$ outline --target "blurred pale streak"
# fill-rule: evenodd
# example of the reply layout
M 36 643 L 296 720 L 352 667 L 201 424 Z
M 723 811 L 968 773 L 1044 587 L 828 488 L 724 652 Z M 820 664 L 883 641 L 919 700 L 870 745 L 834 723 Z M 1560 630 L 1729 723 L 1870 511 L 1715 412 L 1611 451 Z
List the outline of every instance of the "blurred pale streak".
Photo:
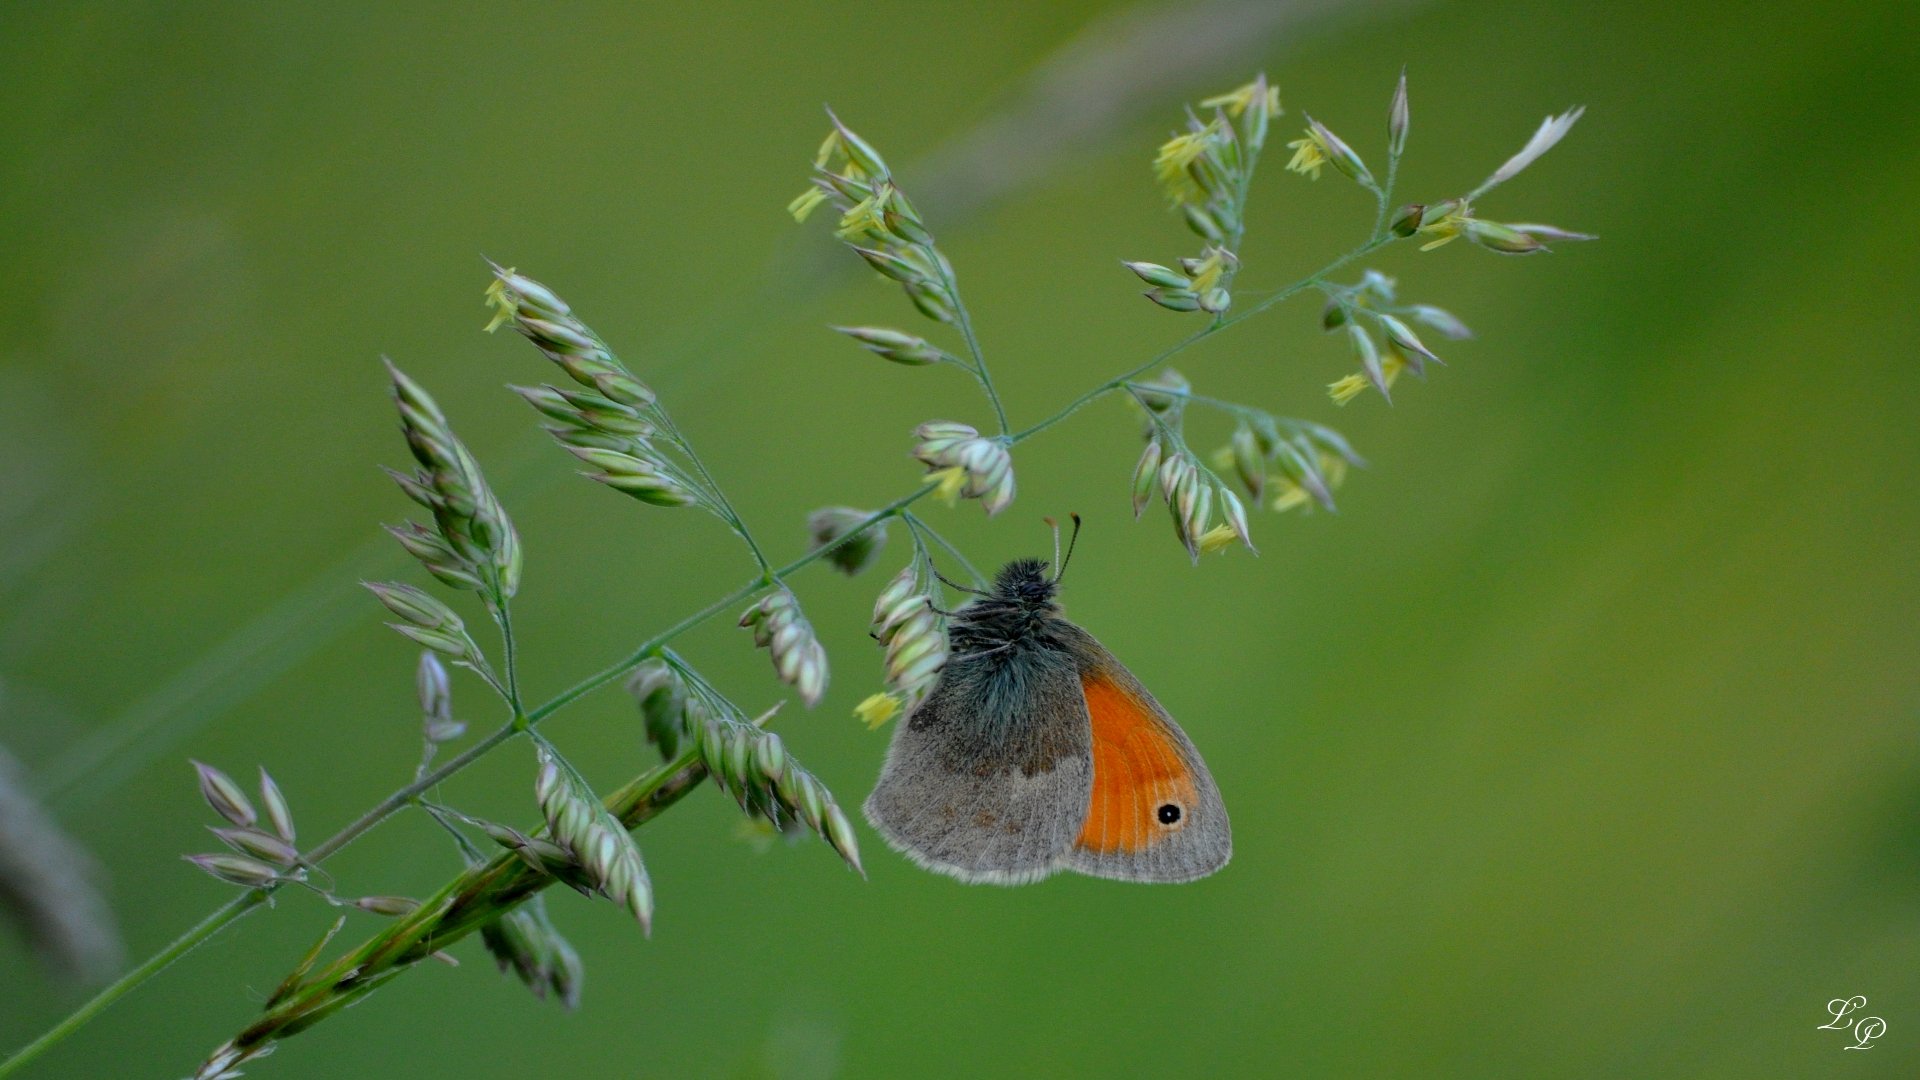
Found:
M 1355 28 L 1358 24 L 1402 17 L 1426 0 L 1214 0 L 1210 2 L 1139 6 L 1096 21 L 1034 70 L 993 117 L 936 150 L 921 166 L 926 179 L 915 186 L 921 204 L 938 208 L 941 222 L 967 217 L 1016 192 L 1045 181 L 1123 130 L 1139 116 L 1165 112 L 1197 91 L 1219 92 L 1244 81 L 1258 65 L 1273 62 L 1308 44 Z
M 0 747 L 0 908 L 15 923 L 49 968 L 71 982 L 96 982 L 114 973 L 120 963 L 121 947 L 109 910 L 93 883 L 97 870 L 92 860 L 63 832 L 25 790 L 23 773 L 6 749 Z

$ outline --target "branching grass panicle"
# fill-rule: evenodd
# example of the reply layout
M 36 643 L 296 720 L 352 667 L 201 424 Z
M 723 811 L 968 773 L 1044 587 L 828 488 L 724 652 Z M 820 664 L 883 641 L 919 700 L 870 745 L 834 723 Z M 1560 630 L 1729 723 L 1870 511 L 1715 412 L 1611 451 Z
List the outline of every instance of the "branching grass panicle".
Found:
M 341 910 L 249 1024 L 198 1067 L 198 1080 L 237 1076 L 243 1066 L 476 932 L 503 972 L 570 1007 L 579 999 L 584 962 L 551 921 L 543 896 L 554 883 L 620 905 L 646 930 L 672 906 L 672 882 L 654 883 L 633 832 L 711 779 L 764 835 L 815 836 L 858 872 L 858 835 L 832 793 L 769 727 L 779 706 L 750 713 L 671 646 L 679 635 L 723 613 L 732 613 L 807 707 L 821 703 L 829 686 L 829 657 L 806 615 L 795 577 L 818 561 L 855 576 L 886 560 L 889 536 L 905 537 L 905 564 L 877 592 L 869 631 L 881 650 L 879 686 L 853 710 L 872 729 L 912 710 L 931 688 L 947 658 L 948 583 L 984 580 L 965 555 L 912 507 L 929 496 L 999 514 L 1016 500 L 1016 449 L 1108 395 L 1131 403 L 1144 444 L 1137 460 L 1113 462 L 1115 502 L 1130 494 L 1135 517 L 1163 502 L 1176 541 L 1191 559 L 1253 545 L 1256 512 L 1331 509 L 1350 469 L 1365 462 L 1335 429 L 1201 391 L 1167 363 L 1208 338 L 1307 292 L 1321 295 L 1320 326 L 1341 340 L 1351 370 L 1327 388 L 1338 406 L 1375 392 L 1386 402 L 1404 374 L 1421 380 L 1443 360 L 1429 343 L 1468 339 L 1466 324 L 1440 307 L 1403 300 L 1397 280 L 1355 263 L 1405 239 L 1430 252 L 1462 237 L 1481 250 L 1519 256 L 1588 237 L 1563 228 L 1483 219 L 1476 204 L 1552 148 L 1579 119 L 1580 109 L 1548 118 L 1521 151 L 1466 194 L 1396 206 L 1395 189 L 1412 117 L 1403 73 L 1386 110 L 1383 169 L 1325 123 L 1302 115 L 1284 172 L 1349 181 L 1373 202 L 1372 224 L 1358 244 L 1306 276 L 1238 303 L 1243 247 L 1262 154 L 1286 117 L 1279 90 L 1263 76 L 1192 106 L 1152 159 L 1151 172 L 1198 248 L 1164 263 L 1122 259 L 1150 303 L 1198 324 L 1183 337 L 1020 428 L 998 390 L 955 270 L 919 209 L 876 147 L 832 114 L 806 189 L 787 207 L 796 220 L 829 213 L 835 238 L 902 293 L 929 333 L 873 325 L 834 328 L 889 363 L 962 372 L 981 391 L 980 417 L 927 419 L 911 427 L 910 455 L 925 471 L 874 510 L 825 505 L 808 519 L 809 550 L 777 566 L 660 398 L 556 292 L 516 270 L 495 265 L 485 295 L 494 315 L 485 329 L 517 331 L 550 363 L 549 380 L 512 387 L 582 477 L 648 507 L 709 513 L 740 541 L 752 573 L 737 587 L 536 706 L 523 697 L 511 611 L 524 557 L 517 531 L 479 464 L 429 393 L 390 361 L 387 370 L 411 465 L 390 475 L 419 513 L 387 528 L 433 584 L 367 582 L 398 634 L 421 649 L 414 687 L 422 749 L 411 780 L 326 839 L 301 849 L 291 803 L 264 769 L 251 790 L 215 766 L 194 764 L 220 849 L 187 860 L 238 891 L 225 905 L 0 1067 L 6 1077 L 165 966 L 290 886 L 311 891 Z M 403 810 L 427 814 L 448 837 L 449 881 L 422 898 L 349 892 L 321 867 L 332 854 Z M 597 793 L 540 725 L 593 690 L 623 680 L 659 759 L 618 790 Z M 520 824 L 484 820 L 439 800 L 442 786 L 484 755 L 524 741 L 536 779 Z M 470 740 L 449 666 L 501 701 L 498 726 Z M 498 641 L 488 647 L 440 592 L 472 593 Z M 328 961 L 337 935 L 363 915 L 389 921 Z M 1195 450 L 1189 420 L 1223 420 L 1224 443 Z

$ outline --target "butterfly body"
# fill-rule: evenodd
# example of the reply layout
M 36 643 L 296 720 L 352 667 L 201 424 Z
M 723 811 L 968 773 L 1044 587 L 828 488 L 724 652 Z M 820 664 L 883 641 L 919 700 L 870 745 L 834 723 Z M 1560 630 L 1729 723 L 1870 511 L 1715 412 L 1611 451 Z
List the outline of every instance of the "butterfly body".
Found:
M 891 845 L 924 867 L 967 881 L 1008 884 L 1031 882 L 1062 869 L 1126 880 L 1169 882 L 1193 880 L 1218 870 L 1231 855 L 1230 825 L 1215 784 L 1191 742 L 1134 676 L 1089 634 L 1062 616 L 1054 602 L 1058 579 L 1048 580 L 1040 560 L 1019 560 L 1002 569 L 991 590 L 955 612 L 949 627 L 949 659 L 932 691 L 896 728 L 879 782 L 865 805 L 865 815 Z

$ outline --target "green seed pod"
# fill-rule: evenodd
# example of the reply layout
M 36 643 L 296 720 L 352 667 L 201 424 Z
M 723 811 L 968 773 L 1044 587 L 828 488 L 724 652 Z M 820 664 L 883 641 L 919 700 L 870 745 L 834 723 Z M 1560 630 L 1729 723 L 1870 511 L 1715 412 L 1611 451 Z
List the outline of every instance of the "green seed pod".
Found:
M 854 246 L 853 250 L 881 275 L 903 284 L 915 284 L 928 280 L 922 270 L 899 256 L 878 249 Z
M 451 719 L 450 685 L 447 671 L 433 652 L 422 652 L 416 668 L 416 691 L 417 701 L 423 717 L 429 719 L 446 720 Z
M 1309 439 L 1302 437 L 1280 446 L 1279 461 L 1284 473 L 1324 508 L 1331 511 L 1334 507 L 1330 488 L 1322 469 L 1319 454 Z
M 933 243 L 933 238 L 900 190 L 893 187 L 882 214 L 882 220 L 887 230 L 908 243 L 926 245 Z
M 1190 230 L 1209 242 L 1216 244 L 1224 242 L 1228 234 L 1216 218 L 1206 210 L 1196 205 L 1183 205 L 1182 209 L 1183 215 Z
M 1223 484 L 1216 487 L 1223 519 L 1249 551 L 1257 551 L 1251 540 L 1249 524 L 1244 504 L 1232 490 Z
M 626 453 L 633 448 L 634 440 L 627 436 L 589 427 L 556 424 L 543 425 L 542 429 L 564 447 L 570 449 L 574 447 L 597 449 Z
M 1596 235 L 1577 232 L 1545 224 L 1529 223 L 1525 224 L 1513 223 L 1506 227 L 1526 234 L 1542 241 L 1587 241 L 1597 239 Z
M 691 730 L 687 713 L 688 698 L 680 675 L 664 660 L 654 657 L 637 666 L 626 681 L 626 688 L 639 704 L 647 740 L 658 748 L 664 759 L 670 759 L 676 756 Z
M 1380 393 L 1390 401 L 1390 392 L 1381 363 L 1379 352 L 1371 336 L 1357 324 L 1348 326 L 1350 342 L 1355 356 L 1368 379 Z
M 1199 540 L 1208 530 L 1214 498 L 1213 485 L 1196 472 L 1192 474 L 1175 499 L 1177 523 L 1176 532 L 1188 548 L 1190 554 L 1197 557 Z
M 1437 363 L 1444 363 L 1439 357 L 1430 351 L 1404 322 L 1390 315 L 1381 315 L 1380 320 L 1389 342 L 1400 350 L 1417 375 L 1424 375 L 1424 361 L 1431 360 Z
M 1408 311 L 1416 321 L 1436 331 L 1450 340 L 1462 340 L 1473 337 L 1472 331 L 1460 320 L 1449 311 L 1435 306 L 1422 304 L 1414 306 Z
M 748 784 L 750 780 L 755 741 L 744 726 L 736 725 L 728 730 L 723 769 L 731 787 L 737 790 Z
M 714 763 L 724 760 L 725 749 L 722 726 L 723 722 L 717 719 L 710 719 L 698 729 L 699 745 L 702 760 L 707 763 L 709 771 L 714 774 L 716 780 L 724 786 L 724 778 L 720 776 Z
M 837 805 L 828 802 L 822 817 L 825 836 L 829 843 L 855 871 L 865 875 L 859 857 L 857 838 L 849 820 Z
M 907 366 L 924 366 L 939 362 L 945 354 L 922 338 L 886 328 L 870 327 L 831 327 L 836 331 L 852 338 L 868 350 L 887 360 Z
M 464 633 L 457 634 L 400 623 L 388 623 L 389 627 L 416 644 L 435 651 L 455 660 L 468 660 L 477 655 L 474 646 Z
M 1134 262 L 1122 261 L 1123 265 L 1141 279 L 1150 285 L 1181 290 L 1191 289 L 1192 281 L 1187 276 L 1163 266 L 1149 262 Z
M 818 783 L 810 773 L 796 767 L 788 769 L 776 786 L 776 794 L 783 804 L 811 827 L 818 828 L 823 808 L 822 796 Z
M 849 576 L 858 574 L 870 565 L 884 547 L 887 537 L 885 520 L 873 521 L 873 512 L 842 506 L 821 508 L 808 516 L 808 530 L 815 549 L 838 543 L 826 556 L 827 562 Z
M 896 608 L 914 599 L 920 592 L 919 578 L 914 565 L 910 564 L 888 582 L 876 599 L 870 626 L 875 637 L 884 643 L 894 621 L 893 614 Z
M 408 522 L 401 526 L 383 526 L 425 569 L 437 579 L 453 587 L 469 590 L 480 590 L 485 583 L 469 569 L 469 564 L 449 546 L 439 534 L 415 522 Z
M 259 888 L 273 883 L 280 878 L 273 866 L 240 855 L 222 854 L 183 855 L 183 858 L 219 880 L 249 888 Z
M 1145 297 L 1154 303 L 1169 310 L 1180 312 L 1190 312 L 1200 309 L 1200 298 L 1189 289 L 1154 288 L 1142 293 Z
M 770 783 L 777 783 L 786 769 L 787 759 L 782 741 L 777 734 L 765 733 L 756 741 L 754 749 L 754 765 L 762 779 Z
M 1232 462 L 1237 475 L 1253 499 L 1258 500 L 1263 496 L 1266 479 L 1266 458 L 1259 448 L 1258 442 L 1252 429 L 1244 424 L 1234 431 L 1230 443 Z
M 1308 116 L 1309 129 L 1325 151 L 1327 159 L 1341 172 L 1366 185 L 1373 185 L 1373 178 L 1367 167 L 1354 150 L 1324 125 Z
M 1403 66 L 1390 106 L 1389 123 L 1389 154 L 1396 159 L 1403 153 L 1410 125 L 1410 110 L 1408 101 L 1406 73 Z
M 429 477 L 423 473 L 419 474 L 409 474 L 383 467 L 383 471 L 398 485 L 406 496 L 428 510 L 434 510 L 440 507 L 439 497 L 432 489 Z
M 656 396 L 653 391 L 628 373 L 617 370 L 606 370 L 596 373 L 591 380 L 593 387 L 611 401 L 635 409 L 651 407 L 656 403 Z
M 873 147 L 847 127 L 829 109 L 829 116 L 838 139 L 837 147 L 853 165 L 857 165 L 866 176 L 878 180 L 886 180 L 891 174 L 885 162 Z M 816 163 L 824 165 L 824 161 Z
M 202 795 L 215 812 L 233 824 L 244 828 L 253 826 L 257 820 L 255 810 L 238 784 L 221 771 L 198 761 L 193 761 Z
M 542 923 L 549 954 L 548 983 L 565 1008 L 573 1010 L 578 1008 L 584 979 L 584 967 L 578 952 L 545 921 L 543 911 L 536 914 Z
M 277 836 L 256 829 L 242 828 L 210 828 L 210 831 L 225 844 L 241 854 L 281 867 L 292 867 L 299 862 L 298 852 L 291 844 Z
M 1154 481 L 1161 462 L 1162 450 L 1158 436 L 1149 438 L 1136 465 L 1132 481 L 1132 506 L 1137 521 L 1151 499 Z
M 546 355 L 564 372 L 577 383 L 586 387 L 594 387 L 598 377 L 615 370 L 604 352 L 596 349 L 588 353 L 576 353 L 545 350 Z
M 673 508 L 694 505 L 697 501 L 696 495 L 675 480 L 660 473 L 618 474 L 582 471 L 581 475 L 622 492 L 650 505 Z
M 656 475 L 659 471 L 655 463 L 622 451 L 612 450 L 593 447 L 569 446 L 567 451 L 583 462 L 614 476 L 645 476 Z
M 948 421 L 929 421 L 921 424 L 915 428 L 913 434 L 920 442 L 915 451 L 915 456 L 924 462 L 931 465 L 940 463 L 937 456 L 948 447 L 979 437 L 979 430 L 963 423 Z
M 558 389 L 547 385 L 535 387 L 511 385 L 507 388 L 518 395 L 537 411 L 548 418 L 571 425 L 579 425 L 577 411 Z
M 525 908 L 508 911 L 495 920 L 482 925 L 480 932 L 483 943 L 502 973 L 512 973 L 537 996 L 544 999 L 549 989 L 551 959 L 534 917 Z
M 945 324 L 953 324 L 957 317 L 957 305 L 951 294 L 942 286 L 929 279 L 906 283 L 904 289 L 910 301 L 926 317 Z
M 1193 475 L 1195 467 L 1187 455 L 1177 452 L 1165 459 L 1158 472 L 1158 479 L 1163 499 L 1171 503 L 1177 496 L 1178 492 Z
M 1502 224 L 1467 217 L 1461 223 L 1461 228 L 1467 238 L 1478 245 L 1498 253 L 1524 255 L 1548 250 L 1546 246 L 1532 235 Z
M 553 321 L 537 318 L 521 317 L 517 328 L 551 357 L 566 356 L 599 359 L 605 358 L 605 352 L 598 342 L 577 323 L 570 321 Z
M 384 582 L 362 582 L 363 586 L 373 593 L 393 614 L 416 626 L 458 633 L 465 629 L 462 620 L 447 605 L 416 587 L 400 583 Z
M 600 407 L 582 408 L 578 414 L 578 422 L 594 430 L 612 435 L 623 436 L 635 442 L 644 443 L 654 435 L 657 429 L 654 424 L 635 415 L 631 409 L 608 400 Z
M 570 314 L 570 307 L 548 288 L 537 281 L 508 269 L 504 270 L 495 265 L 494 270 L 499 291 L 511 301 L 517 311 L 527 316 L 548 319 L 562 319 Z
M 295 828 L 289 805 L 279 787 L 262 766 L 259 770 L 259 789 L 266 818 L 279 838 L 290 845 L 296 839 Z

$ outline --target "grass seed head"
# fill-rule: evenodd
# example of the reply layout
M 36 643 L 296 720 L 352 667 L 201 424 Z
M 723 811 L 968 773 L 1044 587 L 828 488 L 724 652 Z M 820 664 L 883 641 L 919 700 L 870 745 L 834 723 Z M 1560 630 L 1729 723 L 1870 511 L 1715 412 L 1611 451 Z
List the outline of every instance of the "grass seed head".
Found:
M 243 828 L 253 826 L 258 819 L 254 808 L 239 785 L 223 772 L 213 767 L 193 760 L 201 793 L 213 810 L 232 824 Z
M 249 888 L 258 888 L 277 882 L 281 878 L 274 866 L 258 860 L 237 854 L 214 853 L 184 856 L 183 858 L 210 875 L 225 882 Z
M 818 704 L 824 694 L 828 680 L 827 654 L 801 610 L 797 598 L 783 586 L 751 606 L 740 618 L 739 625 L 752 631 L 756 646 L 768 649 L 777 674 L 781 681 L 795 687 L 808 707 Z
M 836 545 L 826 556 L 827 563 L 849 576 L 857 575 L 873 563 L 884 547 L 887 538 L 886 521 L 873 521 L 873 512 L 844 506 L 832 506 L 812 511 L 807 520 L 809 536 L 815 549 Z

